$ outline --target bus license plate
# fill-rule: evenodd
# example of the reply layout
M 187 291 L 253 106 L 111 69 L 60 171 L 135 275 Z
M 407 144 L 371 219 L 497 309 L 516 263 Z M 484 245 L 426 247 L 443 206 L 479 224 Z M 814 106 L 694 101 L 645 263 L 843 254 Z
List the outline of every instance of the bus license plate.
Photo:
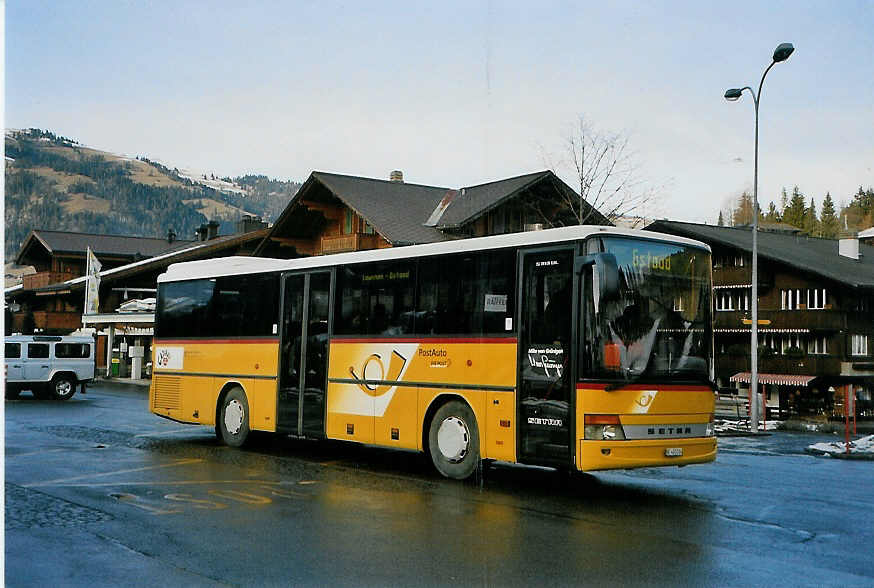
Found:
M 666 448 L 664 454 L 668 457 L 678 457 L 683 456 L 683 448 Z

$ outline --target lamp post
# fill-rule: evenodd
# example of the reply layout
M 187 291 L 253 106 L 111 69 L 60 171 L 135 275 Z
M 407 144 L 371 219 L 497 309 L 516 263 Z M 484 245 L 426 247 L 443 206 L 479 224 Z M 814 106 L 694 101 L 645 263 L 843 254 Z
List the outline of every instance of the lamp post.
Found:
M 757 239 L 759 204 L 757 195 L 758 181 L 758 140 L 759 102 L 764 81 L 767 74 L 775 64 L 787 60 L 794 50 L 794 46 L 790 43 L 781 43 L 774 51 L 771 64 L 767 67 L 762 76 L 757 93 L 749 86 L 741 88 L 732 88 L 727 90 L 724 95 L 725 99 L 729 101 L 735 101 L 740 98 L 744 90 L 748 90 L 753 97 L 755 112 L 754 188 L 753 201 L 752 242 L 752 283 L 751 358 L 751 375 L 750 384 L 752 395 L 750 406 L 750 415 L 751 429 L 757 432 L 759 419 L 758 392 L 758 280 Z

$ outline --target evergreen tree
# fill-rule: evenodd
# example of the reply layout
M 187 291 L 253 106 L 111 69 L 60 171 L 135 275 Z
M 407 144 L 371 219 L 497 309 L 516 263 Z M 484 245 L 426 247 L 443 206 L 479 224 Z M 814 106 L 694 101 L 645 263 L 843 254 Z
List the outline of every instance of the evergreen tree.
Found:
M 719 212 L 719 213 L 717 225 L 721 227 L 726 225 L 724 223 L 723 213 L 721 209 Z
M 788 204 L 784 210 L 782 217 L 784 222 L 800 229 L 804 228 L 805 213 L 807 209 L 804 197 L 797 186 L 795 186 Z
M 857 230 L 862 230 L 874 226 L 874 189 L 869 187 L 866 191 L 860 186 L 858 191 L 849 205 L 844 211 L 850 229 Z
M 781 218 L 780 214 L 777 210 L 775 203 L 772 200 L 769 204 L 768 211 L 764 216 L 764 220 L 770 223 L 777 223 L 781 222 Z
M 804 222 L 802 228 L 806 234 L 813 236 L 820 236 L 820 229 L 816 211 L 814 199 L 811 197 L 810 206 L 805 209 Z
M 830 239 L 836 239 L 841 229 L 840 221 L 836 214 L 833 200 L 828 192 L 822 205 L 820 220 L 820 230 L 821 236 Z
M 733 226 L 739 226 L 748 225 L 752 224 L 753 218 L 753 200 L 750 194 L 745 191 L 739 196 L 735 210 L 732 213 Z

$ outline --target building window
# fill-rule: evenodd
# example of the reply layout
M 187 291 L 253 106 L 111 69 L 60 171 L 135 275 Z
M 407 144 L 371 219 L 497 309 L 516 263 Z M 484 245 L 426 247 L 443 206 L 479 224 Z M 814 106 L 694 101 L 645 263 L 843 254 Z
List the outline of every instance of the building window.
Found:
M 827 342 L 828 338 L 825 336 L 812 336 L 808 341 L 808 354 L 815 355 L 823 355 L 828 353 L 827 348 Z
M 729 289 L 721 289 L 715 296 L 717 311 L 749 310 L 750 306 L 750 293 L 744 291 Z M 675 310 L 682 310 L 682 308 L 676 308 L 678 301 L 675 299 Z M 678 302 L 682 305 L 682 301 Z
M 731 292 L 723 290 L 716 295 L 716 311 L 734 311 L 734 302 L 733 297 Z
M 353 222 L 354 214 L 352 210 L 346 208 L 345 212 L 343 234 L 351 234 L 353 231 Z
M 854 334 L 851 337 L 851 355 L 858 356 L 864 356 L 868 355 L 868 335 Z
M 781 310 L 798 310 L 803 303 L 802 300 L 801 289 L 789 289 L 787 290 L 781 290 Z
M 818 289 L 807 289 L 807 309 L 824 309 L 826 305 L 827 294 L 826 293 L 826 289 L 822 288 L 822 289 L 816 288 Z
M 374 230 L 372 226 L 369 223 L 365 222 L 364 225 L 363 233 L 366 234 L 370 235 L 374 234 Z
M 787 355 L 790 349 L 794 349 L 803 350 L 802 339 L 800 335 L 796 335 L 792 334 L 783 337 L 781 343 L 781 354 Z

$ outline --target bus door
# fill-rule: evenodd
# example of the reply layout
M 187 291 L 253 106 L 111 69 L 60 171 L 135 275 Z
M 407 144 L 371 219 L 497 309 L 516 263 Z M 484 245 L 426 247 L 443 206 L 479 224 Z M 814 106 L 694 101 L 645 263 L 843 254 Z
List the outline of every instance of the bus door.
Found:
M 284 274 L 282 289 L 282 327 L 280 336 L 279 381 L 277 416 L 277 431 L 293 435 L 322 438 L 324 434 L 329 322 L 331 317 L 330 290 L 331 280 L 330 270 L 305 273 Z
M 573 300 L 577 300 L 576 282 L 573 278 L 575 249 L 564 247 L 521 252 L 520 260 L 521 280 L 520 284 L 518 410 L 518 457 L 521 462 L 548 465 L 566 465 L 572 463 L 571 433 L 573 426 L 572 386 L 575 353 L 573 349 L 576 320 Z

